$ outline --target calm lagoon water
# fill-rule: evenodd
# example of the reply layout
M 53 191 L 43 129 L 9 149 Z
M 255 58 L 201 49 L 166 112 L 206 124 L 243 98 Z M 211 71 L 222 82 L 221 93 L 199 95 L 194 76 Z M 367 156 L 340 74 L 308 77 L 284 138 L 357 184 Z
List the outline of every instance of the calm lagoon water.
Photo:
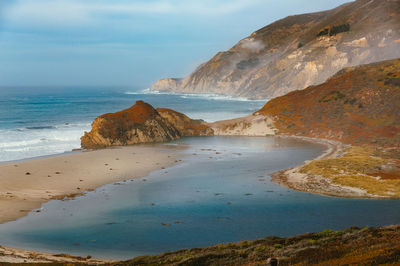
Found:
M 43 212 L 33 213 L 16 221 L 0 225 L 0 244 L 38 250 L 86 256 L 90 255 L 102 258 L 113 258 L 122 259 L 147 254 L 153 254 L 185 248 L 201 247 L 226 242 L 255 239 L 272 235 L 287 236 L 327 229 L 341 229 L 352 226 L 376 226 L 400 223 L 400 201 L 392 200 L 370 200 L 327 197 L 294 191 L 270 182 L 269 173 L 295 166 L 320 155 L 325 150 L 323 146 L 297 140 L 271 137 L 254 138 L 232 137 L 207 137 L 205 138 L 187 138 L 164 145 L 187 144 L 188 148 L 182 152 L 186 154 L 181 163 L 169 168 L 154 172 L 147 177 L 104 186 L 84 196 L 68 201 L 53 201 L 43 205 Z

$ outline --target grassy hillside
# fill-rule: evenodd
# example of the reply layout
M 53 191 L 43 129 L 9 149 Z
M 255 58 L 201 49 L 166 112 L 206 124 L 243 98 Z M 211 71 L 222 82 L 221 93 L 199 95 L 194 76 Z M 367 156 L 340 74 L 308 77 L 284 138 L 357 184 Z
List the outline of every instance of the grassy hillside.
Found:
M 276 98 L 268 102 L 258 113 L 273 117 L 276 126 L 281 134 L 297 135 L 332 139 L 355 145 L 368 144 L 376 146 L 400 148 L 400 60 L 398 59 L 352 68 L 344 69 L 321 85 L 310 87 L 304 90 L 292 92 L 284 96 Z
M 268 258 L 278 258 L 280 265 L 384 265 L 397 265 L 400 261 L 400 227 L 387 227 L 378 229 L 372 228 L 352 228 L 341 231 L 337 231 L 325 230 L 319 233 L 307 234 L 289 238 L 269 237 L 254 241 L 244 241 L 236 243 L 224 244 L 211 247 L 177 251 L 156 256 L 147 256 L 136 258 L 132 260 L 116 264 L 114 265 L 123 265 L 127 264 L 132 265 L 266 265 Z
M 300 169 L 300 173 L 315 176 L 322 176 L 337 185 L 351 187 L 363 190 L 378 197 L 400 198 L 400 59 L 367 65 L 344 69 L 321 85 L 310 87 L 304 90 L 292 92 L 284 96 L 276 98 L 268 102 L 258 113 L 273 119 L 274 123 L 280 134 L 303 136 L 330 139 L 353 145 L 354 146 L 346 150 L 344 155 L 338 158 L 333 158 L 314 161 Z

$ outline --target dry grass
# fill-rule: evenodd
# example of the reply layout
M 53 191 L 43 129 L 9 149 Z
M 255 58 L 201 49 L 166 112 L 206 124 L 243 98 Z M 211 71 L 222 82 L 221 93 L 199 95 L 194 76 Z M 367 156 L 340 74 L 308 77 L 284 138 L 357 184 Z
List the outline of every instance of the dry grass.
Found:
M 273 257 L 279 259 L 279 265 L 394 265 L 398 265 L 400 258 L 400 233 L 399 226 L 376 229 L 372 228 L 351 228 L 339 231 L 325 230 L 319 233 L 306 234 L 294 237 L 284 238 L 270 236 L 266 238 L 252 241 L 243 241 L 235 243 L 221 244 L 210 247 L 176 251 L 153 256 L 138 257 L 132 260 L 117 263 L 112 265 L 267 265 L 267 259 Z
M 340 175 L 333 178 L 333 182 L 340 185 L 352 187 L 361 188 L 371 194 L 387 197 L 396 197 L 396 198 L 400 197 L 400 180 L 383 180 L 372 177 L 368 175 Z
M 300 172 L 302 173 L 314 175 L 319 175 L 332 180 L 335 184 L 357 188 L 361 188 L 371 194 L 387 197 L 400 197 L 400 180 L 388 180 L 373 176 L 372 173 L 376 173 L 381 171 L 383 165 L 387 164 L 391 160 L 373 156 L 376 152 L 373 148 L 363 147 L 357 147 L 353 146 L 347 150 L 345 155 L 340 158 L 318 160 L 312 162 L 301 168 Z

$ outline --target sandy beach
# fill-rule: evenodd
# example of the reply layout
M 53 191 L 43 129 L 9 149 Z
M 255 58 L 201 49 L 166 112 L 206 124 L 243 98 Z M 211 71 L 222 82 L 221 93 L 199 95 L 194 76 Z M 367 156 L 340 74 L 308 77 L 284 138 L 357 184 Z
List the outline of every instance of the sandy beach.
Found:
M 40 211 L 41 205 L 50 200 L 76 196 L 97 188 L 103 185 L 119 181 L 141 177 L 145 176 L 152 171 L 162 169 L 178 162 L 177 146 L 149 145 L 137 145 L 92 151 L 85 151 L 72 154 L 66 154 L 18 162 L 0 164 L 0 223 L 11 221 L 24 216 L 32 210 Z

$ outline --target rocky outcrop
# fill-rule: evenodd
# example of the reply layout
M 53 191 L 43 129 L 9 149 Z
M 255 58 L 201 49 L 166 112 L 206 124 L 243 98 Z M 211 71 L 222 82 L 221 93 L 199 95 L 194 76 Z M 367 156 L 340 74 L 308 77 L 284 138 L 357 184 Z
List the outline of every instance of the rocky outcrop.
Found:
M 86 149 L 99 148 L 110 146 L 117 146 L 141 143 L 154 142 L 160 142 L 172 140 L 179 138 L 181 136 L 179 131 L 173 126 L 161 117 L 159 113 L 150 105 L 142 101 L 137 101 L 133 106 L 128 109 L 119 112 L 104 114 L 95 119 L 92 125 L 92 130 L 89 132 L 85 132 L 84 136 L 81 139 L 81 146 Z
M 155 90 L 159 90 L 189 93 L 216 93 L 251 98 L 270 98 L 283 95 L 291 91 L 301 89 L 321 83 L 344 67 L 355 66 L 400 57 L 400 0 L 357 0 L 329 11 L 291 16 L 273 23 L 253 33 L 248 37 L 242 40 L 228 51 L 218 53 L 211 60 L 200 66 L 190 75 L 183 79 L 164 79 L 154 84 L 151 88 Z
M 175 111 L 170 109 L 164 108 L 158 108 L 157 110 L 161 116 L 176 128 L 180 132 L 181 136 L 209 136 L 214 134 L 213 129 L 206 123 L 202 120 L 194 120 L 181 113 Z
M 89 132 L 85 132 L 83 137 L 81 137 L 81 147 L 87 149 L 93 149 L 111 146 L 121 146 L 141 143 L 158 142 L 163 142 L 177 139 L 183 136 L 191 136 L 212 135 L 213 131 L 205 122 L 197 120 L 193 120 L 182 114 L 169 109 L 155 109 L 150 105 L 142 101 L 137 101 L 133 106 L 128 109 L 118 112 L 105 114 L 98 117 L 92 124 L 92 130 Z
M 278 130 L 279 134 L 313 137 L 335 140 L 354 145 L 368 144 L 381 147 L 400 148 L 400 86 L 398 82 L 400 78 L 400 59 L 388 61 L 344 69 L 322 84 L 317 86 L 312 86 L 304 90 L 295 91 L 288 94 L 271 100 L 260 110 L 256 114 L 273 120 L 273 124 Z

